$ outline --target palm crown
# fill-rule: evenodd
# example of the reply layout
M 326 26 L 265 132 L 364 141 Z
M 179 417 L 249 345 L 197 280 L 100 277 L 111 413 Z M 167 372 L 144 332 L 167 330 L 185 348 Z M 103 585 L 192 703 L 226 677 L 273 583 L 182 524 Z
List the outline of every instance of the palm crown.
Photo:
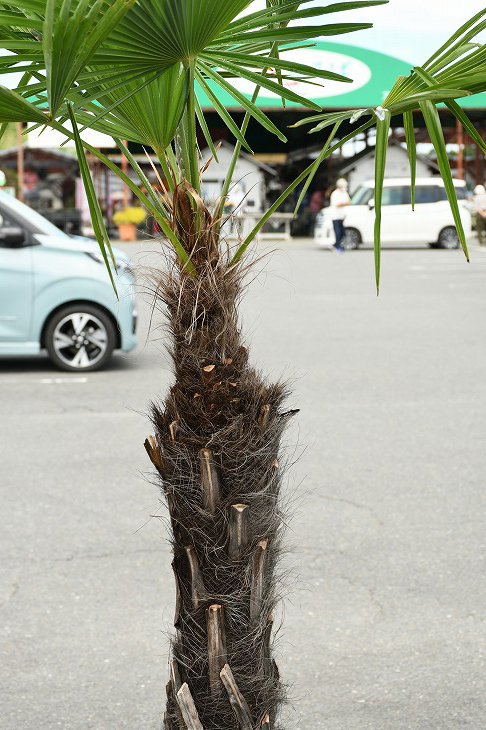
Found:
M 307 1 L 269 0 L 264 9 L 241 16 L 251 3 L 247 0 L 74 0 L 22 0 L 4 5 L 0 18 L 0 46 L 10 53 L 0 59 L 0 73 L 21 69 L 25 74 L 14 92 L 0 86 L 0 123 L 19 121 L 51 126 L 76 139 L 78 152 L 84 159 L 82 128 L 89 127 L 111 135 L 120 147 L 122 140 L 140 143 L 154 149 L 170 186 L 184 178 L 197 193 L 200 179 L 196 133 L 197 122 L 213 152 L 217 156 L 194 89 L 197 85 L 205 92 L 215 109 L 237 140 L 235 160 L 242 146 L 248 148 L 244 133 L 251 117 L 285 141 L 285 136 L 255 103 L 261 86 L 283 98 L 320 113 L 318 105 L 291 90 L 284 84 L 289 75 L 311 83 L 322 83 L 329 79 L 346 83 L 351 79 L 280 57 L 280 51 L 300 47 L 318 36 L 347 33 L 371 26 L 366 23 L 333 23 L 306 25 L 306 20 L 388 2 L 384 0 L 344 2 L 310 8 Z M 413 70 L 409 78 L 400 78 L 380 108 L 310 116 L 298 124 L 314 123 L 311 133 L 330 126 L 330 137 L 319 158 L 284 194 L 288 194 L 307 177 L 300 201 L 321 162 L 350 137 L 332 144 L 343 120 L 367 115 L 369 119 L 352 133 L 352 137 L 375 123 L 377 127 L 375 256 L 377 285 L 379 281 L 381 189 L 391 115 L 402 112 L 409 151 L 413 189 L 415 174 L 415 152 L 412 111 L 421 109 L 436 151 L 463 248 L 467 250 L 435 104 L 444 101 L 484 151 L 486 146 L 454 99 L 485 89 L 486 77 L 482 67 L 486 50 L 471 41 L 486 25 L 483 10 L 466 23 L 424 65 Z M 154 215 L 190 274 L 192 262 L 174 232 L 167 208 L 143 178 L 148 195 L 133 190 Z M 105 256 L 109 244 L 89 178 L 89 169 L 79 158 L 95 222 L 95 231 Z M 228 92 L 244 109 L 247 115 L 240 129 L 218 98 L 218 88 Z M 250 100 L 235 87 L 234 78 L 243 78 L 255 84 L 255 92 Z M 274 209 L 273 205 L 234 255 L 235 263 Z M 232 179 L 228 177 L 223 187 L 222 200 L 227 193 Z M 73 126 L 72 133 L 63 126 L 69 117 Z M 123 172 L 103 158 L 122 178 Z

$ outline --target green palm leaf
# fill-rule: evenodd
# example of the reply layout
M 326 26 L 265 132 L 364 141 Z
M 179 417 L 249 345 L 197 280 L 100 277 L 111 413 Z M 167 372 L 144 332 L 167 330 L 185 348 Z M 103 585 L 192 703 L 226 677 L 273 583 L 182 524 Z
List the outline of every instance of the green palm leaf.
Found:
M 68 110 L 73 129 L 77 155 L 81 174 L 86 192 L 93 227 L 113 288 L 116 294 L 116 287 L 111 266 L 108 259 L 108 252 L 116 271 L 116 264 L 110 242 L 107 234 L 98 200 L 96 194 L 79 133 L 74 115 L 71 106 L 68 104 Z
M 103 0 L 80 0 L 76 5 L 70 0 L 46 0 L 42 40 L 46 71 L 46 84 L 51 115 L 55 114 L 64 100 L 66 94 L 79 74 L 87 65 L 97 49 L 120 20 L 135 0 L 113 0 L 110 4 Z
M 375 275 L 377 291 L 379 294 L 381 262 L 381 241 L 380 237 L 381 229 L 381 214 L 383 187 L 385 172 L 391 114 L 388 110 L 377 110 L 376 123 L 375 177 L 374 201 L 375 205 L 374 242 Z
M 415 204 L 415 191 L 416 169 L 416 148 L 414 127 L 413 112 L 409 111 L 403 114 L 404 126 L 406 138 L 406 143 L 410 166 L 411 180 L 411 198 L 412 210 L 414 210 Z
M 90 92 L 90 97 L 96 97 L 96 103 L 87 103 L 86 99 L 79 95 L 71 94 L 70 98 L 75 100 L 75 109 L 79 118 L 85 125 L 107 134 L 150 146 L 155 150 L 165 150 L 172 140 L 182 116 L 189 92 L 189 77 L 186 71 L 176 65 L 171 67 L 158 77 L 140 89 L 140 83 L 132 82 L 107 91 L 104 84 L 100 84 Z M 91 116 L 78 112 L 83 106 L 89 108 Z
M 35 105 L 31 103 L 15 92 L 0 85 L 0 123 L 7 122 L 37 122 L 41 124 L 47 123 L 47 119 L 45 115 L 37 109 Z
M 448 159 L 442 130 L 439 115 L 435 106 L 431 101 L 421 102 L 420 107 L 424 117 L 429 135 L 436 152 L 439 167 L 453 215 L 458 235 L 467 260 L 469 262 L 469 257 L 465 235 L 461 219 L 451 171 Z

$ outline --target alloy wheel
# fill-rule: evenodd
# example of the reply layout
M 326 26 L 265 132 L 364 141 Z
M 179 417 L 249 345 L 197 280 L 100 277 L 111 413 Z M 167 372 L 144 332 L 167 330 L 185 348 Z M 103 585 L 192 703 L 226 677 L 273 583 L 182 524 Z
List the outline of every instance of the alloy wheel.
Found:
M 53 347 L 60 360 L 72 368 L 84 369 L 92 366 L 102 359 L 106 352 L 108 345 L 108 334 L 103 322 L 92 314 L 83 312 L 75 312 L 66 316 L 57 323 L 53 335 Z

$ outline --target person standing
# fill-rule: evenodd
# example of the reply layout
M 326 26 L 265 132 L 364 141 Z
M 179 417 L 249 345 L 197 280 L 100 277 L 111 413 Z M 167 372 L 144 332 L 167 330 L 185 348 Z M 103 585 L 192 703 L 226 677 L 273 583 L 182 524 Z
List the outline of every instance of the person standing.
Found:
M 486 229 L 486 188 L 482 185 L 476 185 L 474 192 L 474 196 L 473 200 L 476 216 L 476 230 L 478 238 L 478 242 L 480 245 L 484 244 L 484 236 Z
M 344 225 L 344 221 L 346 214 L 346 209 L 351 203 L 348 191 L 348 182 L 343 178 L 339 178 L 336 183 L 336 188 L 332 193 L 330 197 L 330 213 L 333 225 L 335 235 L 335 239 L 334 249 L 339 252 L 343 252 L 342 242 L 345 232 Z

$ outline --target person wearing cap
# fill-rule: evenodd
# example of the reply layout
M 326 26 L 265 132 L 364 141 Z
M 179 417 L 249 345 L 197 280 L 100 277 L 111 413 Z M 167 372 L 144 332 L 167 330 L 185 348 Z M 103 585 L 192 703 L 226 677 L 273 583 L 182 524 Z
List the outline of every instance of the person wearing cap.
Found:
M 473 200 L 476 213 L 476 229 L 479 243 L 481 246 L 484 242 L 483 235 L 486 229 L 486 189 L 484 185 L 478 184 L 474 189 L 474 196 Z
M 334 245 L 334 249 L 339 252 L 343 252 L 342 243 L 345 231 L 344 226 L 344 221 L 346 213 L 346 209 L 351 203 L 348 191 L 348 182 L 343 178 L 339 178 L 336 183 L 336 188 L 332 193 L 330 197 L 330 215 L 332 220 L 336 240 Z

